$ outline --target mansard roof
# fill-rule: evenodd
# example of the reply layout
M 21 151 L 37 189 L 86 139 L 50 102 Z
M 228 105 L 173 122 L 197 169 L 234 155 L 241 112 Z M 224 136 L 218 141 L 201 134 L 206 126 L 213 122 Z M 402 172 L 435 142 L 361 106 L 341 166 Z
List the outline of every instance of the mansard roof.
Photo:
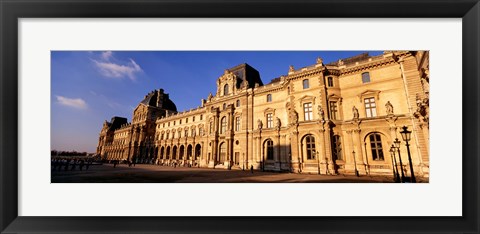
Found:
M 158 89 L 160 90 L 155 90 L 147 94 L 143 100 L 139 103 L 149 106 L 156 107 L 176 112 L 177 110 L 176 106 L 173 101 L 169 99 L 169 96 L 166 92 L 165 94 L 163 89 Z

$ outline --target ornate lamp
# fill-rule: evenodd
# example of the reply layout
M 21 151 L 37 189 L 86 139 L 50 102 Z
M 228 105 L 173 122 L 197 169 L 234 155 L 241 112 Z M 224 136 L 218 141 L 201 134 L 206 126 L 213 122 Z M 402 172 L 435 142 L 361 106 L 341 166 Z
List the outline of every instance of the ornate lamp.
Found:
M 402 129 L 404 130 L 399 133 L 401 134 L 403 139 L 406 143 L 408 156 L 410 168 L 411 177 L 411 181 L 412 183 L 416 183 L 416 181 L 414 173 L 413 166 L 411 158 L 411 155 L 409 147 L 409 142 L 411 139 L 411 131 L 408 131 L 408 127 L 407 126 L 403 126 Z

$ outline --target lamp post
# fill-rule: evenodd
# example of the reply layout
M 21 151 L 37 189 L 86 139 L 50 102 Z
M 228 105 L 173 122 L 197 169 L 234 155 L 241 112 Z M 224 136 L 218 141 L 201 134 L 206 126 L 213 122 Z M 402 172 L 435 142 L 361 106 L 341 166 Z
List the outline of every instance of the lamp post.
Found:
M 398 172 L 398 168 L 396 166 L 395 148 L 395 147 L 392 143 L 391 149 L 390 147 L 390 152 L 392 159 L 392 168 L 394 177 L 394 181 L 397 183 L 401 182 L 400 181 L 400 178 Z
M 355 151 L 353 150 L 352 152 L 354 160 L 355 175 L 358 177 L 359 177 L 359 175 L 356 164 Z
M 397 148 L 397 150 L 399 157 L 400 164 L 401 176 L 401 182 L 404 183 L 405 181 L 405 177 L 403 169 L 403 164 L 400 151 L 400 143 L 401 143 L 398 139 L 397 137 L 394 142 L 395 148 Z
M 411 155 L 409 147 L 409 142 L 411 139 L 411 131 L 408 131 L 407 126 L 403 126 L 402 129 L 404 130 L 399 133 L 401 134 L 403 139 L 406 143 L 407 150 L 409 162 L 410 168 L 411 177 L 411 181 L 412 183 L 416 183 L 416 181 L 414 173 L 413 166 L 411 158 Z

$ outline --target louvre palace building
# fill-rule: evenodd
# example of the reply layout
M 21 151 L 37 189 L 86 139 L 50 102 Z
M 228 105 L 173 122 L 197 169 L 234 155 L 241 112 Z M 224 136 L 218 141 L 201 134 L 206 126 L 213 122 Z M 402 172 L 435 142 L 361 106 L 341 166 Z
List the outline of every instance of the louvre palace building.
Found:
M 104 121 L 96 153 L 105 160 L 122 160 L 163 165 L 174 165 L 180 167 L 199 167 L 238 170 L 247 169 L 333 175 L 349 174 L 370 175 L 391 175 L 394 168 L 402 170 L 407 177 L 410 173 L 409 150 L 415 177 L 429 177 L 429 51 L 386 51 L 378 56 L 371 56 L 366 53 L 325 64 L 320 57 L 309 66 L 301 68 L 287 67 L 283 76 L 273 79 L 267 84 L 263 83 L 257 70 L 246 63 L 230 68 L 219 68 L 215 94 L 206 94 L 200 106 L 180 113 L 164 89 L 155 90 L 147 94 L 134 110 L 131 123 L 121 117 L 113 117 L 110 122 Z M 404 125 L 411 132 L 408 151 L 401 134 Z

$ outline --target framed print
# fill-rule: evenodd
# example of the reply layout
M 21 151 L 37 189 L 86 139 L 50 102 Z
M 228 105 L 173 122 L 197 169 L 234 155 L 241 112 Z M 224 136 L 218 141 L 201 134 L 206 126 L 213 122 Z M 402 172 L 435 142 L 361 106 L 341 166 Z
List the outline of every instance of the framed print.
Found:
M 236 2 L 232 1 L 101 1 L 39 1 L 2 1 L 1 52 L 1 211 L 1 233 L 56 232 L 68 233 L 261 232 L 427 232 L 478 233 L 478 99 L 479 1 L 420 1 L 408 3 L 400 1 L 299 1 Z

